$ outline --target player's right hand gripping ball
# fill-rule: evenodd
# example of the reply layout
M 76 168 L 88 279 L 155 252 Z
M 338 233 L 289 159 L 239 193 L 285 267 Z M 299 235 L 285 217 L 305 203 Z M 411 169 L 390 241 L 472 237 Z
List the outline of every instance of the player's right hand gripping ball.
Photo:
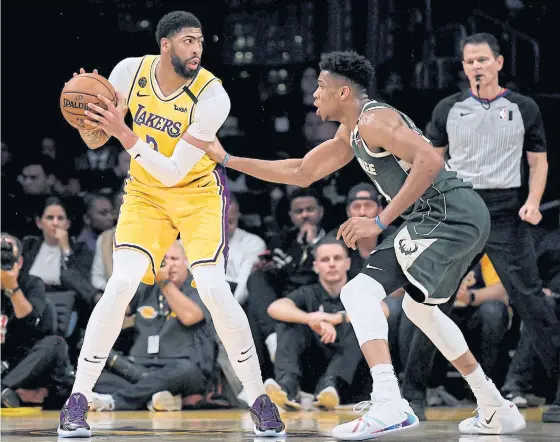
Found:
M 78 129 L 87 130 L 93 130 L 94 128 L 84 123 L 86 109 L 91 111 L 87 103 L 93 103 L 105 109 L 108 109 L 104 102 L 97 98 L 97 94 L 103 95 L 112 101 L 117 106 L 116 94 L 114 89 L 107 79 L 97 74 L 91 73 L 85 73 L 75 76 L 65 84 L 60 97 L 60 106 L 63 116 L 69 124 Z

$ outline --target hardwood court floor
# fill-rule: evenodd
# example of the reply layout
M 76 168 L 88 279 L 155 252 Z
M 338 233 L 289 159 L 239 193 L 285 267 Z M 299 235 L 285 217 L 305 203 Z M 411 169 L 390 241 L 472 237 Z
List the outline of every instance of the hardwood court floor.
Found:
M 146 411 L 132 412 L 98 412 L 89 414 L 89 421 L 94 432 L 93 439 L 60 439 L 60 441 L 81 441 L 152 441 L 165 442 L 169 441 L 272 442 L 284 440 L 284 438 L 258 438 L 252 432 L 252 422 L 247 412 L 242 410 L 192 411 L 160 413 Z M 532 409 L 524 411 L 528 424 L 526 429 L 517 434 L 509 436 L 473 436 L 461 435 L 458 431 L 458 421 L 472 415 L 472 409 L 440 408 L 428 410 L 427 416 L 430 421 L 421 423 L 415 430 L 385 437 L 381 440 L 394 441 L 401 440 L 413 442 L 449 441 L 468 442 L 546 442 L 560 440 L 560 424 L 544 424 L 540 422 L 542 409 Z M 38 409 L 2 409 L 1 414 L 1 441 L 42 442 L 57 440 L 56 430 L 58 413 L 51 411 L 44 412 Z M 281 413 L 287 426 L 288 438 L 287 442 L 298 441 L 312 442 L 321 441 L 335 441 L 330 436 L 330 430 L 339 423 L 355 418 L 358 415 L 346 410 L 332 412 L 307 411 L 295 413 Z

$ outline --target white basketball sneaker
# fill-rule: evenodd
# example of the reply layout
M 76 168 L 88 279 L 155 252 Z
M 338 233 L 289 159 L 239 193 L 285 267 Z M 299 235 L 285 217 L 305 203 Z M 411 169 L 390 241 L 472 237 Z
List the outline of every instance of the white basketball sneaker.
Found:
M 358 403 L 354 408 L 354 411 L 361 411 L 369 406 L 368 412 L 357 419 L 347 423 L 339 425 L 333 429 L 332 436 L 338 440 L 350 440 L 357 441 L 368 440 L 394 433 L 414 428 L 419 425 L 419 420 L 406 400 L 402 399 L 398 400 L 384 400 L 375 402 L 372 395 L 372 401 L 366 401 Z
M 526 423 L 524 417 L 519 411 L 516 405 L 509 401 L 504 400 L 504 404 L 498 407 L 484 406 L 480 406 L 474 411 L 478 414 L 471 418 L 466 419 L 459 424 L 459 429 L 461 433 L 470 434 L 492 434 L 492 435 L 513 433 L 521 430 L 526 427 Z

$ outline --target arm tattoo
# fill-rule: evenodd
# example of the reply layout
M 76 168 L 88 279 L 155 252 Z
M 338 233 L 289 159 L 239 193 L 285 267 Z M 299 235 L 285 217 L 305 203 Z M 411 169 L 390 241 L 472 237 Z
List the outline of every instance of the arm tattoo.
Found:
M 100 147 L 104 145 L 109 138 L 107 134 L 101 129 L 96 129 L 92 130 L 79 130 L 80 135 L 89 148 L 95 149 Z

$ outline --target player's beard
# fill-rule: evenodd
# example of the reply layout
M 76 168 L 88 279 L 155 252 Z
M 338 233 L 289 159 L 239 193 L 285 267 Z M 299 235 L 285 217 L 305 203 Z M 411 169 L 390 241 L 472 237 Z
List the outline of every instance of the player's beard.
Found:
M 199 68 L 192 70 L 188 67 L 187 62 L 189 60 L 183 60 L 174 53 L 173 48 L 171 51 L 171 63 L 173 67 L 175 72 L 186 79 L 190 79 L 194 77 Z

